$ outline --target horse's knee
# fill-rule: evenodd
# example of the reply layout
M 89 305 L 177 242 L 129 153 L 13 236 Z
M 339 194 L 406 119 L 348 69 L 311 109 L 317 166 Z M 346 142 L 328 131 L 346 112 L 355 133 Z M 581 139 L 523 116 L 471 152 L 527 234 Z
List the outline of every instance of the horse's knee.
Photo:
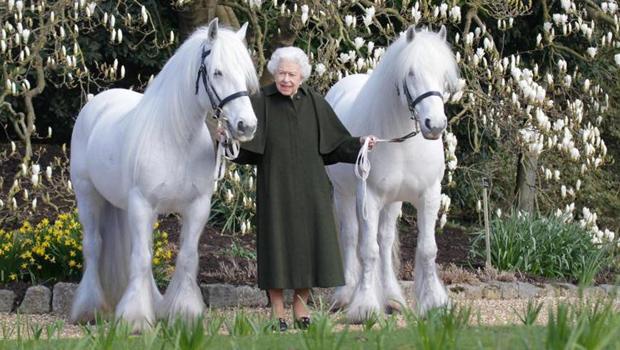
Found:
M 420 245 L 422 246 L 418 246 L 418 248 L 416 252 L 416 259 L 418 259 L 423 262 L 434 261 L 437 255 L 438 250 L 436 245 Z
M 357 244 L 357 226 L 349 225 L 342 227 L 340 236 L 341 242 L 344 246 L 349 247 L 355 247 Z
M 370 244 L 366 247 L 360 251 L 360 256 L 363 261 L 370 264 L 373 264 L 378 260 L 379 256 L 379 245 L 376 243 L 372 244 Z

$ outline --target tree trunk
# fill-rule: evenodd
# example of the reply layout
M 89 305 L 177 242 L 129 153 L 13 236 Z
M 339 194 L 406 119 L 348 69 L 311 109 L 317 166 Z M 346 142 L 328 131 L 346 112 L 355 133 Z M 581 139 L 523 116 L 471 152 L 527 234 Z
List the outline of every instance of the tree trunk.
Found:
M 278 18 L 278 32 L 271 43 L 267 43 L 264 54 L 267 58 L 267 52 L 270 56 L 276 49 L 281 47 L 292 46 L 297 38 L 297 34 L 291 24 L 291 17 L 285 17 L 283 16 Z M 263 86 L 269 84 L 273 82 L 273 78 L 271 74 L 267 69 L 263 69 L 262 74 L 260 78 L 260 85 Z
M 517 196 L 517 209 L 521 211 L 533 214 L 535 209 L 536 189 L 536 170 L 538 162 L 538 156 L 526 153 L 519 154 L 517 169 L 517 178 L 515 191 Z
M 207 25 L 213 18 L 218 17 L 221 24 L 230 27 L 238 29 L 240 25 L 238 20 L 231 7 L 219 5 L 217 0 L 194 0 L 187 5 L 180 11 L 177 12 L 177 16 L 179 21 L 179 33 L 181 41 L 185 40 L 197 27 Z

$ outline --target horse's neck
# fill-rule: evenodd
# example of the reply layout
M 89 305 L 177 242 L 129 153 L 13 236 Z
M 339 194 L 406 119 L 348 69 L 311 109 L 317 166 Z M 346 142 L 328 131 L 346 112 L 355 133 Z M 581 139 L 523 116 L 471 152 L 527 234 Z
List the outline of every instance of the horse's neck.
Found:
M 409 111 L 403 104 L 397 93 L 395 85 L 389 83 L 381 80 L 382 77 L 375 75 L 370 78 L 360 92 L 354 103 L 352 110 L 354 118 L 359 119 L 358 125 L 360 128 L 355 131 L 367 134 L 373 134 L 381 138 L 391 138 L 400 137 L 410 132 L 416 124 L 409 118 Z
M 167 157 L 166 155 L 174 154 L 174 161 L 183 161 L 190 154 L 189 150 L 199 134 L 203 129 L 205 112 L 193 96 L 186 96 L 174 95 L 165 99 L 145 95 L 140 103 L 126 117 L 128 123 L 125 138 L 125 149 L 135 150 L 127 159 L 130 163 L 141 162 L 153 158 Z M 134 165 L 126 164 L 131 169 Z
M 159 132 L 163 137 L 167 138 L 169 142 L 174 142 L 180 146 L 187 145 L 187 143 L 201 128 L 207 111 L 200 107 L 195 98 L 189 96 L 177 101 L 176 105 L 165 105 L 158 107 L 163 109 L 161 112 L 161 123 Z

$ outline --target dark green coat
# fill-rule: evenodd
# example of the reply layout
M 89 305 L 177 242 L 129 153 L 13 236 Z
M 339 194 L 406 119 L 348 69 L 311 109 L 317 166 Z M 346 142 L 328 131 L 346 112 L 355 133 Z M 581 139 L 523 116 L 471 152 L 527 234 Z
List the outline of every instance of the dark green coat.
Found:
M 235 162 L 257 165 L 257 233 L 258 284 L 261 289 L 327 287 L 345 285 L 335 220 L 332 207 L 331 188 L 324 166 L 339 162 L 355 163 L 360 146 L 359 139 L 350 135 L 323 97 L 303 84 L 294 97 L 282 96 L 274 84 L 262 88 L 259 94 L 252 97 L 252 104 L 258 120 L 257 133 L 252 141 L 242 144 L 240 154 Z

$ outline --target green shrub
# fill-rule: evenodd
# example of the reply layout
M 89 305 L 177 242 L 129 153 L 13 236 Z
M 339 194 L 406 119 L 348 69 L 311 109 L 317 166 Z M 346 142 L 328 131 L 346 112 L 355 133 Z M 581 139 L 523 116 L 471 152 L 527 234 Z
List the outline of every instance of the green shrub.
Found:
M 218 183 L 213 195 L 211 214 L 209 219 L 209 223 L 225 232 L 246 234 L 253 231 L 252 226 L 252 219 L 256 210 L 255 197 L 256 179 L 254 171 L 255 167 L 238 165 L 233 163 L 228 162 L 226 176 Z
M 589 231 L 574 223 L 569 223 L 554 217 L 550 218 L 522 215 L 513 215 L 503 218 L 495 218 L 491 223 L 491 258 L 493 266 L 501 270 L 516 271 L 544 277 L 566 279 L 584 284 L 591 283 L 598 273 L 603 269 L 611 265 L 613 254 L 613 246 L 607 242 L 598 244 L 593 241 L 593 234 Z M 471 253 L 474 258 L 481 258 L 485 257 L 484 231 L 478 233 L 474 241 Z

